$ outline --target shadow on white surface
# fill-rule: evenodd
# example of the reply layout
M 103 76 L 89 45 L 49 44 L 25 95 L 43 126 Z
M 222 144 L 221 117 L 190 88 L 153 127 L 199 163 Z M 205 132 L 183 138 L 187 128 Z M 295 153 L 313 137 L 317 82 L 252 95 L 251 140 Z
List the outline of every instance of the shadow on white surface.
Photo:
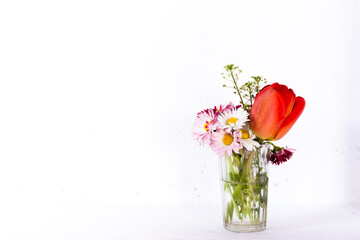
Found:
M 359 218 L 359 213 L 360 209 L 359 206 L 292 206 L 280 207 L 280 206 L 271 211 L 268 217 L 268 222 L 267 233 L 271 235 L 273 234 L 279 237 L 287 236 L 290 239 L 301 239 L 309 237 L 318 237 L 315 239 L 353 239 L 360 236 L 360 231 L 357 226 L 360 223 Z
M 360 206 L 331 206 L 325 207 L 303 206 L 270 206 L 268 213 L 268 225 L 266 231 L 253 233 L 236 233 L 225 230 L 222 225 L 220 205 L 171 205 L 131 204 L 127 205 L 115 203 L 62 203 L 60 204 L 37 204 L 19 205 L 14 208 L 2 208 L 1 224 L 3 228 L 0 234 L 0 239 L 35 239 L 39 240 L 46 239 L 91 239 L 108 240 L 122 239 L 249 239 L 360 239 L 360 231 L 358 227 L 360 223 Z

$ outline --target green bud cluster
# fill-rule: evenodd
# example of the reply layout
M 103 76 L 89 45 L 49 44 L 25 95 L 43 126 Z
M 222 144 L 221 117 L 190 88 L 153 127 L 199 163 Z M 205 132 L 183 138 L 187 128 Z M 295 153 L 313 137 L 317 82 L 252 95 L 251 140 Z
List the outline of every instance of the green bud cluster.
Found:
M 256 95 L 266 83 L 267 82 L 265 78 L 258 76 L 252 76 L 250 81 L 244 83 L 239 89 L 238 85 L 239 75 L 242 71 L 238 68 L 240 67 L 233 65 L 235 64 L 231 64 L 225 66 L 226 73 L 222 73 L 223 78 L 229 81 L 234 85 L 231 87 L 224 84 L 223 87 L 231 88 L 231 89 L 235 90 L 234 93 L 235 94 L 239 95 L 241 104 L 245 110 L 250 111 L 253 103 L 253 101 Z

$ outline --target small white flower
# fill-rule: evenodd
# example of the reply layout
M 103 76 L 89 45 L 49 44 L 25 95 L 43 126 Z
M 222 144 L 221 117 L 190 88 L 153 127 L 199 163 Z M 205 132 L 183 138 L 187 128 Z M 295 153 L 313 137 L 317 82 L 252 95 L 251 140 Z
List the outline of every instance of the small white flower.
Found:
M 249 129 L 248 130 L 240 129 L 241 130 L 237 131 L 238 137 L 240 140 L 244 148 L 249 151 L 253 151 L 260 147 L 260 144 L 256 141 L 254 140 L 256 137 L 254 133 Z
M 218 118 L 218 127 L 224 129 L 225 129 L 229 132 L 232 130 L 238 130 L 242 128 L 245 124 L 245 123 L 249 121 L 249 113 L 242 108 L 239 108 L 235 109 L 235 108 L 223 112 Z

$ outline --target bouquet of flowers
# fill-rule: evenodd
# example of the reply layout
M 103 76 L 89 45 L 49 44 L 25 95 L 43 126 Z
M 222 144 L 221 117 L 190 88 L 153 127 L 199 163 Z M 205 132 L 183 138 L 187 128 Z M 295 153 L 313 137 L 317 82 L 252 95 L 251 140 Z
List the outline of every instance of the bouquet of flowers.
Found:
M 266 85 L 266 79 L 259 76 L 252 76 L 250 81 L 244 83 L 240 86 L 238 82 L 241 71 L 237 66 L 232 64 L 225 66 L 226 73 L 222 73 L 223 78 L 231 83 L 222 86 L 232 89 L 234 94 L 239 96 L 240 104 L 236 105 L 230 103 L 201 111 L 197 115 L 194 126 L 193 136 L 201 145 L 209 144 L 212 150 L 220 157 L 221 167 L 221 177 L 223 181 L 223 210 L 224 226 L 233 230 L 229 226 L 234 223 L 234 211 L 238 223 L 234 224 L 261 225 L 265 228 L 266 218 L 267 190 L 267 183 L 268 179 L 266 166 L 267 162 L 278 165 L 287 161 L 293 156 L 294 149 L 276 146 L 272 141 L 278 140 L 285 136 L 300 116 L 305 106 L 305 99 L 295 95 L 292 89 L 278 83 Z

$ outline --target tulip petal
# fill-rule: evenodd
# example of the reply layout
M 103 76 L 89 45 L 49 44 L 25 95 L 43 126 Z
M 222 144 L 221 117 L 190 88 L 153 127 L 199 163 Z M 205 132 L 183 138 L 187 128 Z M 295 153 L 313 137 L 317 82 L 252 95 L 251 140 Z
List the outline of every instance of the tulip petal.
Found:
M 277 83 L 275 83 L 271 85 L 274 89 L 281 93 L 282 96 L 285 104 L 286 106 L 286 116 L 288 116 L 291 112 L 293 108 L 295 101 L 295 95 L 292 89 L 287 87 L 286 85 L 282 85 Z
M 251 111 L 250 118 L 250 124 L 251 128 L 255 134 L 259 137 L 263 139 L 269 139 L 273 138 L 277 134 L 278 130 L 286 117 L 286 107 L 282 97 L 281 93 L 269 85 L 269 86 L 264 87 L 256 97 Z
M 298 96 L 295 100 L 294 106 L 290 114 L 285 120 L 282 124 L 278 132 L 273 140 L 278 140 L 282 138 L 292 127 L 295 123 L 302 113 L 304 109 L 305 105 L 305 101 L 303 97 Z

